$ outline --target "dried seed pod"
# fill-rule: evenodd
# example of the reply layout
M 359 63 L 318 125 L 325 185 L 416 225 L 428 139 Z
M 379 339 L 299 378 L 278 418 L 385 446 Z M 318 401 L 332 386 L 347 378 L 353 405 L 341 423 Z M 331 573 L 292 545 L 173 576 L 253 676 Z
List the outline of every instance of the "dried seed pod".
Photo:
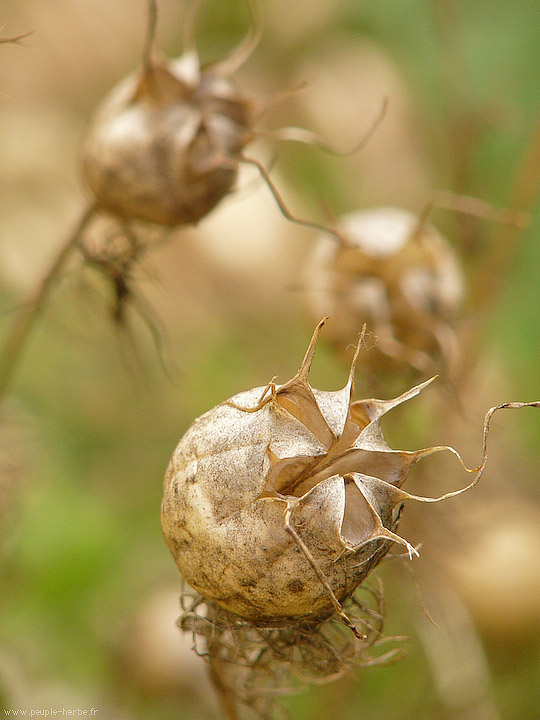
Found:
M 383 438 L 379 421 L 386 412 L 418 394 L 426 382 L 392 400 L 353 400 L 353 372 L 359 344 L 346 386 L 332 393 L 311 388 L 308 375 L 322 321 L 316 329 L 297 376 L 279 387 L 274 384 L 240 393 L 198 418 L 184 435 L 174 453 L 165 478 L 162 523 L 165 539 L 185 580 L 203 596 L 235 614 L 259 624 L 292 622 L 300 619 L 321 620 L 336 611 L 351 626 L 340 606 L 396 541 L 406 546 L 411 556 L 414 548 L 395 532 L 399 518 L 397 507 L 410 495 L 400 489 L 411 467 L 421 458 L 444 448 L 433 447 L 416 451 L 391 450 Z
M 332 316 L 331 341 L 344 350 L 365 321 L 369 324 L 377 338 L 377 351 L 364 354 L 363 361 L 393 366 L 409 365 L 423 372 L 438 370 L 441 364 L 451 371 L 457 360 L 457 345 L 451 322 L 456 318 L 463 292 L 462 274 L 453 250 L 433 226 L 408 211 L 393 207 L 381 207 L 347 214 L 338 220 L 336 227 L 343 240 L 330 235 L 322 235 L 315 244 L 305 271 L 306 304 L 310 320 L 325 314 Z
M 153 47 L 153 27 L 151 22 L 149 45 L 141 72 L 122 81 L 103 101 L 96 112 L 87 137 L 83 155 L 84 175 L 100 206 L 124 218 L 148 221 L 170 227 L 199 221 L 230 191 L 237 176 L 239 152 L 252 138 L 251 130 L 257 113 L 254 101 L 234 85 L 230 77 L 257 43 L 259 34 L 256 28 L 227 60 L 202 69 L 193 45 L 193 16 L 186 32 L 185 52 L 179 59 L 169 61 L 157 57 Z

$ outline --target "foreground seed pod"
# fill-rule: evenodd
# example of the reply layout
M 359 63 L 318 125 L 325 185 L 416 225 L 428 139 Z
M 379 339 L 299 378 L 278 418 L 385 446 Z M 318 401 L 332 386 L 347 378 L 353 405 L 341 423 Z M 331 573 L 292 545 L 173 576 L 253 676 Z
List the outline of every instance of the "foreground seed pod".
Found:
M 231 189 L 237 177 L 239 152 L 252 138 L 251 130 L 256 116 L 255 102 L 232 83 L 231 76 L 247 57 L 259 38 L 255 29 L 228 59 L 202 70 L 193 43 L 193 29 L 191 21 L 186 32 L 185 52 L 179 59 L 169 61 L 157 57 L 154 49 L 150 46 L 141 72 L 124 80 L 105 98 L 96 112 L 87 137 L 83 155 L 84 175 L 100 206 L 123 218 L 144 220 L 170 227 L 200 221 Z
M 412 466 L 421 458 L 444 448 L 433 447 L 416 451 L 391 450 L 383 438 L 379 421 L 386 412 L 420 393 L 426 382 L 392 400 L 353 400 L 353 374 L 360 341 L 345 388 L 331 393 L 314 389 L 309 385 L 308 374 L 322 322 L 318 324 L 298 374 L 282 386 L 271 384 L 240 393 L 198 418 L 180 441 L 167 468 L 162 507 L 162 527 L 168 545 L 185 580 L 205 598 L 256 624 L 279 624 L 305 619 L 318 621 L 336 612 L 349 624 L 340 607 L 395 542 L 405 545 L 411 556 L 415 549 L 396 533 L 402 500 L 414 497 L 400 489 Z
M 442 365 L 451 371 L 457 360 L 457 342 L 451 325 L 457 315 L 463 292 L 462 274 L 452 249 L 440 234 L 429 224 L 408 211 L 393 207 L 381 207 L 344 215 L 335 225 L 343 240 L 330 235 L 320 236 L 307 263 L 305 275 L 306 303 L 310 321 L 325 315 L 332 316 L 331 341 L 342 350 L 349 345 L 351 338 L 366 321 L 377 338 L 377 349 L 363 356 L 363 361 L 376 363 L 379 370 L 382 363 L 392 367 L 409 365 L 423 372 L 434 372 Z

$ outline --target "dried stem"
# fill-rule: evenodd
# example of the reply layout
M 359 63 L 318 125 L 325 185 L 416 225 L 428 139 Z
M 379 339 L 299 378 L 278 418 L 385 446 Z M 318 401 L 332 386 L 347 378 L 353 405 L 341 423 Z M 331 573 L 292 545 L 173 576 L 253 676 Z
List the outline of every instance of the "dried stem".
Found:
M 23 42 L 24 40 L 33 34 L 33 30 L 13 37 L 7 38 L 0 38 L 0 44 L 16 44 L 22 46 L 26 46 L 26 43 Z
M 363 640 L 368 639 L 366 635 L 360 632 L 344 611 L 341 605 L 324 574 L 319 567 L 308 548 L 290 523 L 291 508 L 288 508 L 285 515 L 285 530 L 289 533 L 308 561 L 328 595 L 337 614 L 345 625 L 350 628 L 356 638 Z
M 311 221 L 299 218 L 292 214 L 264 166 L 259 160 L 241 154 L 238 159 L 242 162 L 253 165 L 256 167 L 273 195 L 280 210 L 285 218 L 298 225 L 316 230 L 334 236 L 342 244 L 346 244 L 346 240 L 336 229 Z
M 31 330 L 41 311 L 53 285 L 57 279 L 72 251 L 76 247 L 88 225 L 95 215 L 97 208 L 97 204 L 91 204 L 84 213 L 70 236 L 63 246 L 31 299 L 22 306 L 10 329 L 4 341 L 0 361 L 0 402 L 4 397 L 12 380 L 22 353 Z
M 474 307 L 481 312 L 487 312 L 492 305 L 494 299 L 499 292 L 506 277 L 506 273 L 515 255 L 522 237 L 522 228 L 510 225 L 500 225 L 489 251 L 482 259 L 482 266 L 476 281 L 471 290 L 471 299 Z M 517 172 L 510 195 L 509 207 L 517 215 L 532 212 L 540 189 L 540 118 L 539 118 Z
M 415 240 L 420 237 L 433 211 L 437 209 L 443 209 L 475 217 L 502 225 L 509 225 L 513 229 L 523 230 L 528 225 L 530 218 L 528 214 L 519 210 L 519 208 L 499 208 L 487 202 L 471 196 L 444 191 L 440 191 L 428 202 L 418 218 L 417 223 L 411 235 L 411 240 Z
M 456 0 L 437 0 L 430 4 L 433 24 L 440 55 L 440 72 L 442 80 L 444 111 L 443 116 L 447 118 L 448 137 L 450 145 L 449 156 L 452 160 L 453 189 L 460 193 L 468 188 L 471 174 L 473 152 L 477 138 L 479 127 L 477 120 L 472 111 L 470 100 L 470 89 L 466 82 L 470 74 L 464 56 L 463 22 L 460 13 L 460 3 Z
M 210 677 L 218 698 L 221 707 L 227 720 L 239 720 L 234 694 L 231 690 L 227 682 L 226 672 L 223 662 L 215 653 L 212 641 L 208 642 L 208 660 Z
M 258 131 L 257 135 L 270 139 L 280 141 L 294 141 L 314 145 L 331 154 L 340 157 L 348 157 L 358 152 L 367 145 L 382 122 L 386 114 L 388 105 L 388 99 L 384 98 L 378 113 L 367 130 L 362 135 L 353 147 L 346 150 L 340 150 L 333 147 L 326 142 L 316 133 L 301 127 L 289 126 L 266 132 Z
M 220 75 L 229 76 L 233 75 L 249 58 L 257 46 L 261 39 L 263 26 L 260 0 L 247 0 L 251 18 L 251 24 L 248 32 L 246 36 L 231 52 L 226 59 L 212 64 L 213 71 Z

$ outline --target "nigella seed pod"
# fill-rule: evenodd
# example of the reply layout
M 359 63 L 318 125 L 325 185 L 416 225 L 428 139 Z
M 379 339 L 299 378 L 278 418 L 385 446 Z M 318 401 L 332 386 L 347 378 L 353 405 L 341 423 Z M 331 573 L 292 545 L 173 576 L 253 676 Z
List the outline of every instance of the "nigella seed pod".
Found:
M 376 349 L 364 355 L 362 360 L 393 368 L 411 366 L 422 372 L 435 372 L 442 366 L 451 371 L 455 368 L 459 354 L 453 324 L 458 314 L 463 294 L 463 279 L 461 270 L 453 249 L 432 225 L 408 211 L 394 207 L 381 207 L 350 213 L 340 218 L 335 225 L 342 240 L 328 234 L 319 237 L 306 264 L 305 275 L 305 301 L 310 321 L 327 314 L 333 318 L 330 339 L 340 350 L 347 347 L 353 335 L 366 321 L 377 339 Z
M 238 616 L 260 624 L 282 624 L 302 619 L 321 620 L 336 611 L 347 622 L 340 604 L 349 597 L 394 542 L 404 544 L 411 556 L 416 550 L 396 532 L 401 504 L 407 497 L 427 501 L 400 489 L 412 466 L 422 457 L 445 448 L 433 447 L 416 451 L 393 450 L 386 444 L 379 425 L 382 415 L 421 392 L 426 382 L 392 400 L 353 400 L 353 372 L 360 346 L 359 342 L 347 384 L 342 390 L 330 392 L 313 389 L 307 379 L 322 321 L 316 328 L 298 374 L 284 385 L 271 384 L 238 394 L 198 418 L 185 433 L 173 455 L 166 474 L 162 510 L 162 525 L 165 539 L 185 580 L 200 594 Z
M 240 150 L 251 140 L 257 110 L 252 99 L 234 85 L 231 76 L 258 42 L 258 29 L 253 30 L 230 58 L 201 69 L 193 41 L 194 12 L 187 26 L 184 53 L 177 61 L 158 58 L 153 46 L 153 27 L 151 22 L 149 44 L 142 71 L 127 78 L 114 88 L 97 109 L 89 130 L 83 153 L 83 172 L 90 188 L 101 207 L 122 218 L 143 220 L 170 227 L 199 222 L 231 189 L 237 177 Z

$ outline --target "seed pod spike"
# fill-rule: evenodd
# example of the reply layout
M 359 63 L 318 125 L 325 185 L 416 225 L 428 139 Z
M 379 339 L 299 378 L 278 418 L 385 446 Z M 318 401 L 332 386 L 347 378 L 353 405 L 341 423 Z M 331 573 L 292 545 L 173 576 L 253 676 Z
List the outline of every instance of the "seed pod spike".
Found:
M 269 95 L 265 96 L 264 102 L 261 102 L 256 115 L 256 120 L 260 120 L 269 110 L 287 100 L 296 96 L 305 91 L 308 86 L 307 82 L 303 81 L 281 90 L 274 91 Z M 259 136 L 273 138 L 273 131 L 263 132 L 256 131 Z M 279 129 L 275 131 L 279 133 Z
M 389 411 L 403 403 L 415 397 L 434 381 L 439 377 L 435 375 L 430 378 L 418 384 L 412 388 L 393 399 L 387 400 L 376 399 L 374 398 L 355 401 L 352 406 L 353 414 L 359 416 L 364 415 L 368 423 L 379 419 Z
M 366 336 L 367 324 L 364 323 L 358 337 L 358 339 L 349 371 L 349 377 L 344 389 L 349 388 L 349 406 L 347 409 L 347 415 L 343 429 L 341 439 L 347 438 L 352 435 L 355 437 L 351 439 L 351 443 L 358 437 L 360 430 L 356 422 L 354 422 L 351 411 L 354 393 L 354 374 L 356 370 L 356 362 L 358 359 L 362 345 Z
M 530 214 L 506 208 L 497 207 L 485 201 L 471 196 L 444 191 L 440 191 L 427 203 L 418 218 L 417 224 L 411 234 L 410 238 L 413 242 L 420 238 L 431 214 L 437 209 L 443 209 L 503 225 L 512 225 L 522 230 L 526 228 L 530 222 Z
M 279 388 L 276 393 L 276 399 L 279 404 L 307 427 L 327 449 L 337 440 L 321 411 L 308 380 L 309 373 L 320 332 L 326 322 L 327 318 L 323 318 L 318 324 L 314 331 L 300 368 L 295 376 Z
M 195 85 L 200 79 L 200 63 L 196 45 L 196 22 L 198 13 L 202 5 L 202 0 L 193 0 L 189 6 L 184 21 L 183 44 L 183 52 L 180 60 L 186 77 L 190 78 L 191 82 Z
M 262 36 L 263 25 L 261 9 L 259 0 L 247 0 L 251 18 L 251 23 L 249 31 L 245 37 L 231 52 L 225 59 L 216 62 L 209 65 L 213 72 L 228 77 L 232 76 L 249 58 L 259 43 Z
M 317 146 L 322 150 L 332 155 L 339 157 L 346 158 L 357 153 L 369 142 L 386 115 L 388 104 L 388 98 L 384 98 L 379 111 L 369 127 L 352 147 L 345 150 L 338 149 L 330 145 L 317 133 L 301 127 L 291 126 L 284 127 L 265 132 L 257 132 L 257 135 L 279 141 L 287 141 L 298 142 Z
M 196 33 L 196 22 L 197 16 L 202 4 L 202 0 L 193 0 L 189 5 L 184 19 L 183 42 L 183 53 L 193 54 L 197 55 L 195 35 Z
M 307 382 L 309 373 L 320 333 L 320 331 L 329 318 L 325 317 L 317 325 L 313 333 L 307 350 L 304 357 L 297 375 L 289 382 L 292 383 L 296 381 L 302 381 Z
M 356 365 L 362 346 L 364 342 L 367 330 L 367 325 L 368 324 L 364 323 L 358 337 L 353 357 L 351 362 L 348 379 L 346 386 L 349 386 L 350 390 L 349 414 L 350 416 L 350 405 L 351 405 L 354 392 L 354 378 L 356 369 Z
M 14 44 L 22 46 L 26 46 L 25 40 L 32 35 L 34 31 L 29 31 L 16 36 L 4 38 L 5 37 L 0 37 L 0 44 Z M 4 29 L 4 25 L 0 29 L 0 31 Z
M 314 469 L 315 476 L 320 472 L 326 473 L 329 466 L 337 473 L 336 459 L 347 455 L 357 439 L 361 431 L 361 427 L 353 416 L 352 410 L 354 390 L 354 377 L 357 361 L 365 336 L 367 326 L 365 322 L 359 335 L 349 372 L 348 380 L 344 388 L 339 393 L 344 393 L 348 390 L 348 399 L 346 415 L 343 427 L 338 438 L 334 437 L 333 441 L 328 448 L 327 455 L 319 465 L 319 470 Z
M 483 456 L 481 464 L 471 472 L 477 472 L 476 477 L 471 485 L 476 484 L 480 479 L 485 469 L 487 461 L 487 444 L 490 424 L 493 415 L 500 409 L 520 409 L 526 407 L 540 407 L 540 399 L 539 401 L 521 402 L 507 402 L 493 407 L 489 409 L 484 418 L 483 437 Z
M 143 67 L 145 74 L 151 72 L 154 64 L 154 55 L 156 51 L 155 44 L 155 37 L 157 24 L 158 14 L 157 0 L 147 0 L 148 4 L 148 18 L 147 31 L 144 49 L 143 52 Z

